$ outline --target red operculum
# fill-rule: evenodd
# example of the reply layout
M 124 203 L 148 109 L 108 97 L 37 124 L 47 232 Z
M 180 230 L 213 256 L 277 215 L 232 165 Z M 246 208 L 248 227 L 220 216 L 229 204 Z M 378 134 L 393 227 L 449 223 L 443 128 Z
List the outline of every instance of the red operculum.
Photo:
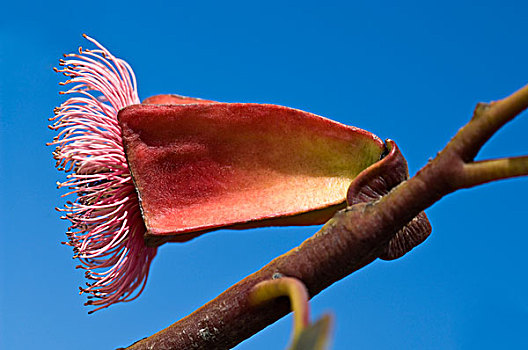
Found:
M 344 125 L 306 112 L 275 105 L 227 103 L 156 104 L 168 101 L 189 101 L 178 97 L 159 97 L 146 101 L 157 103 L 132 106 L 120 111 L 119 118 L 128 161 L 139 195 L 148 238 L 156 239 L 162 236 L 178 241 L 186 240 L 204 232 L 220 228 L 244 228 L 277 225 L 309 225 L 322 223 L 345 205 L 346 191 L 351 181 L 364 169 L 377 161 L 384 149 L 382 141 L 372 134 L 360 129 Z

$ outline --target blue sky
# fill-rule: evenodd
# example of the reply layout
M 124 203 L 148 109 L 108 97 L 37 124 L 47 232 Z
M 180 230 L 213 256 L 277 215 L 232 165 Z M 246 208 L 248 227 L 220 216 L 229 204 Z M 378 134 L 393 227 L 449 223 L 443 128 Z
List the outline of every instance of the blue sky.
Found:
M 85 32 L 132 65 L 137 77 L 141 99 L 159 93 L 174 93 L 221 101 L 274 103 L 302 109 L 371 131 L 382 138 L 393 138 L 399 145 L 414 173 L 429 160 L 470 117 L 476 102 L 501 98 L 528 83 L 527 3 L 523 1 L 449 1 L 435 2 L 391 1 L 263 2 L 152 1 L 146 2 L 11 2 L 3 6 L 0 22 L 0 272 L 0 349 L 105 349 L 128 345 L 179 320 L 236 282 L 309 237 L 318 227 L 218 231 L 184 244 L 163 245 L 154 261 L 146 290 L 138 300 L 89 315 L 76 286 L 85 283 L 69 248 L 62 245 L 67 225 L 52 208 L 63 204 L 54 183 L 62 177 L 54 168 L 50 147 L 44 146 L 54 135 L 46 126 L 53 109 L 64 100 L 58 94 L 60 77 L 51 70 L 62 54 L 88 44 L 80 35 Z M 451 194 L 426 211 L 434 228 L 431 238 L 404 258 L 390 262 L 376 262 L 330 287 L 312 301 L 314 318 L 329 310 L 335 315 L 333 349 L 466 349 L 527 348 L 528 306 L 526 204 L 528 182 L 527 178 L 503 181 Z M 526 114 L 510 124 L 483 149 L 478 158 L 528 154 L 528 147 L 524 139 L 528 129 Z M 282 349 L 288 344 L 292 321 L 289 316 L 239 345 L 236 349 Z

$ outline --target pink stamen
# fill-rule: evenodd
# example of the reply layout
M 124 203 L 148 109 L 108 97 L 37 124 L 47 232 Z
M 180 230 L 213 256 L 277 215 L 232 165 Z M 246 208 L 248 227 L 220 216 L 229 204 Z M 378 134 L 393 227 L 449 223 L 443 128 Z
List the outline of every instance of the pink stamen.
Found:
M 92 50 L 79 49 L 79 53 L 64 55 L 65 59 L 60 60 L 61 69 L 54 69 L 70 78 L 60 85 L 74 85 L 60 94 L 76 94 L 54 110 L 55 116 L 50 118 L 52 130 L 60 130 L 50 145 L 58 146 L 53 153 L 59 170 L 69 173 L 67 181 L 58 184 L 58 188 L 65 187 L 71 190 L 63 196 L 76 195 L 76 199 L 65 204 L 64 209 L 56 209 L 67 214 L 61 217 L 70 221 L 71 225 L 67 233 L 69 241 L 63 243 L 73 247 L 74 255 L 82 264 L 76 267 L 86 270 L 85 277 L 93 282 L 84 287 L 80 287 L 80 294 L 89 293 L 87 305 L 99 306 L 90 313 L 117 303 L 135 300 L 143 291 L 148 275 L 150 264 L 156 253 L 157 249 L 145 246 L 143 236 L 146 230 L 140 212 L 138 198 L 129 171 L 121 139 L 121 130 L 117 121 L 117 112 L 126 106 L 140 103 L 137 92 L 136 79 L 131 67 L 124 61 L 114 56 L 94 39 L 83 36 L 100 49 Z

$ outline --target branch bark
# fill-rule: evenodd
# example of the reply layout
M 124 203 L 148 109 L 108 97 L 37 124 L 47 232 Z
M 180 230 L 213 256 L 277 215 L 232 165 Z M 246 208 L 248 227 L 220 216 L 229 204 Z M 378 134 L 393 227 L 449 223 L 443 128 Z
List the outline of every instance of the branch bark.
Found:
M 424 210 L 444 196 L 459 189 L 471 187 L 487 182 L 518 176 L 528 175 L 528 156 L 474 162 L 475 157 L 485 142 L 505 124 L 528 107 L 528 85 L 502 100 L 486 104 L 478 104 L 471 120 L 453 138 L 441 152 L 412 178 L 403 182 L 378 200 L 355 204 L 337 213 L 320 231 L 297 247 L 272 261 L 261 269 L 231 287 L 223 293 L 188 316 L 159 332 L 132 345 L 127 349 L 226 349 L 231 348 L 287 314 L 290 309 L 288 300 L 279 298 L 262 306 L 254 306 L 249 301 L 248 294 L 257 283 L 271 279 L 278 274 L 298 279 L 304 283 L 311 298 L 335 282 L 370 263 L 383 254 L 389 241 L 403 228 Z

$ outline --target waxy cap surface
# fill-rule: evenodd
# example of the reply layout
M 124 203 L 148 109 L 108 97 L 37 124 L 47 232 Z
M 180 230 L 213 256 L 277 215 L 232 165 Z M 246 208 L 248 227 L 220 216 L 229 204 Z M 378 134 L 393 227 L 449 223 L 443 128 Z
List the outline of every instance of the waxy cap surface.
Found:
M 189 104 L 146 104 L 129 106 L 119 112 L 118 116 L 129 166 L 138 192 L 148 237 L 163 236 L 169 240 L 184 241 L 210 230 L 223 227 L 242 228 L 275 225 L 307 225 L 325 223 L 337 209 L 344 207 L 348 187 L 357 174 L 380 159 L 385 147 L 379 138 L 363 130 L 341 124 L 307 112 L 275 105 L 240 103 L 208 103 L 203 100 Z M 167 102 L 168 97 L 155 97 L 154 102 Z

